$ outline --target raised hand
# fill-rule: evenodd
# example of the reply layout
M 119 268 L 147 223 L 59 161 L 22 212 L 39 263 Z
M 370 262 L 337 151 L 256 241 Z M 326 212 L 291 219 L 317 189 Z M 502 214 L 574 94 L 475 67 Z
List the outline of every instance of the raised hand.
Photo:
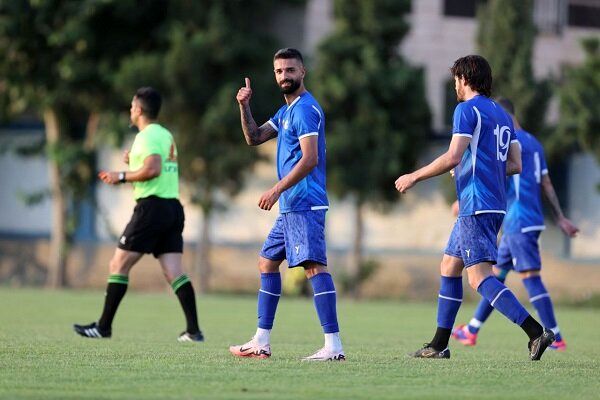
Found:
M 245 87 L 240 88 L 237 94 L 236 98 L 239 104 L 244 106 L 249 104 L 251 96 L 252 96 L 252 91 L 250 85 L 250 80 L 247 76 L 245 79 Z

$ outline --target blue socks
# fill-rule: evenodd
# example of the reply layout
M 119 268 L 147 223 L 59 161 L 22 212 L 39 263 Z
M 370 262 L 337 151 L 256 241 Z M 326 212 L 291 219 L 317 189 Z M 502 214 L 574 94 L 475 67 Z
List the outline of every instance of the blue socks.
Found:
M 281 294 L 281 276 L 279 272 L 274 273 L 261 273 L 261 287 L 258 294 L 258 327 L 262 329 L 272 329 L 277 307 Z
M 482 281 L 477 290 L 492 306 L 512 321 L 520 326 L 530 315 L 526 310 L 519 302 L 511 291 L 492 274 Z
M 336 294 L 334 284 L 331 275 L 328 273 L 320 273 L 310 278 L 310 282 L 313 288 L 314 296 L 314 302 L 317 313 L 325 334 L 340 332 L 337 319 L 336 304 Z
M 487 319 L 490 316 L 494 309 L 486 299 L 482 298 L 480 301 L 473 317 L 467 326 L 470 333 L 474 334 L 478 333 L 481 326 Z M 501 283 L 505 282 L 508 271 L 504 270 L 501 270 L 500 275 L 495 276 Z
M 451 277 L 441 276 L 440 287 L 438 299 L 437 324 L 440 328 L 452 329 L 457 314 L 461 305 L 463 298 L 463 294 L 462 277 Z
M 544 326 L 554 332 L 556 340 L 558 341 L 562 340 L 556 320 L 551 299 L 542 281 L 540 276 L 535 276 L 523 279 L 523 283 L 529 295 L 530 299 L 529 299 L 535 308 Z

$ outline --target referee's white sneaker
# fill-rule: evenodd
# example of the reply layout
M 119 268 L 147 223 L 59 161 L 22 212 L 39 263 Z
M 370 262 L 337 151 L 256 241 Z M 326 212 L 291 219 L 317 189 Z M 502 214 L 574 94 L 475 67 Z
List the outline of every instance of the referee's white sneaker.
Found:
M 73 327 L 76 333 L 84 337 L 93 338 L 111 338 L 111 330 L 104 331 L 99 328 L 96 322 L 94 322 L 88 325 L 82 325 L 74 324 Z
M 345 361 L 346 359 L 345 355 L 343 351 L 333 351 L 325 348 L 322 348 L 312 355 L 309 356 L 302 359 L 302 361 Z

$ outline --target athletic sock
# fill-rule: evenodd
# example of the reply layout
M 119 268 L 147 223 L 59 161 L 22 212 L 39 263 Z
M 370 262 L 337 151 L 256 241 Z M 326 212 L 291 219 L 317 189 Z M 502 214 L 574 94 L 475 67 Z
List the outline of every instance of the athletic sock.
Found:
M 529 315 L 520 326 L 525 332 L 529 336 L 530 340 L 534 339 L 542 335 L 543 331 L 543 327 L 534 319 Z
M 257 328 L 256 335 L 255 333 L 254 339 L 256 343 L 262 346 L 270 344 L 270 337 L 271 329 L 267 329 Z
M 438 298 L 437 323 L 438 327 L 449 329 L 451 330 L 454 324 L 455 320 L 463 299 L 463 294 L 462 277 L 452 277 L 440 276 L 440 286 Z
M 470 333 L 475 334 L 479 331 L 482 325 L 488 318 L 495 308 L 490 305 L 489 301 L 482 297 L 475 312 L 473 317 L 468 325 L 468 329 Z M 502 283 L 505 283 L 506 277 L 508 271 L 502 270 L 500 274 L 495 277 Z
M 278 303 L 281 296 L 281 276 L 279 272 L 274 273 L 261 273 L 261 287 L 258 293 L 258 328 L 270 331 L 272 329 Z
M 193 334 L 200 331 L 198 324 L 195 294 L 191 281 L 187 275 L 183 274 L 172 281 L 171 285 L 174 292 L 178 298 L 182 307 L 186 320 L 187 327 L 186 332 Z
M 339 332 L 334 332 L 336 333 L 327 333 L 323 336 L 325 336 L 325 341 L 324 348 L 332 352 L 341 352 L 343 349 L 340 337 L 339 336 Z
M 102 331 L 110 331 L 111 329 L 113 320 L 119 305 L 127 290 L 128 284 L 128 275 L 118 274 L 112 274 L 109 276 L 105 296 L 105 301 L 103 311 L 98 323 L 98 328 Z
M 324 333 L 326 334 L 339 332 L 339 328 L 337 319 L 336 304 L 336 293 L 333 280 L 329 273 L 320 273 L 310 278 L 310 280 L 314 294 L 314 304 Z
M 558 341 L 562 339 L 559 331 L 558 324 L 557 324 L 551 299 L 542 281 L 540 276 L 533 276 L 522 280 L 529 295 L 529 300 L 536 309 L 539 316 L 544 326 L 548 329 L 552 330 L 555 335 L 556 340 Z
M 514 295 L 503 283 L 498 280 L 495 276 L 491 275 L 484 279 L 480 284 L 477 290 L 492 306 L 513 322 L 521 326 L 529 315 L 525 308 L 521 305 Z
M 431 347 L 438 351 L 444 351 L 448 346 L 449 339 L 451 335 L 451 328 L 443 328 L 438 326 L 435 334 L 429 345 Z

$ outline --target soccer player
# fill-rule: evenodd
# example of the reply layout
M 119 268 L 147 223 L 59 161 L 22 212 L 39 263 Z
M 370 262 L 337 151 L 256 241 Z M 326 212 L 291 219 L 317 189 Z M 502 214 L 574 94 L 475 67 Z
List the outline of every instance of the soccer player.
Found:
M 530 302 L 534 305 L 543 324 L 554 333 L 556 341 L 549 347 L 561 351 L 566 350 L 566 343 L 562 337 L 555 317 L 551 299 L 540 277 L 541 261 L 538 241 L 541 231 L 545 229 L 541 195 L 542 190 L 550 204 L 558 225 L 566 236 L 574 237 L 579 230 L 563 213 L 549 176 L 542 146 L 534 136 L 523 130 L 514 115 L 514 106 L 508 99 L 502 98 L 496 101 L 512 116 L 517 138 L 521 146 L 522 156 L 522 172 L 509 178 L 507 195 L 508 211 L 503 224 L 503 233 L 499 247 L 497 264 L 494 268 L 494 273 L 499 281 L 504 282 L 510 269 L 518 272 L 529 295 Z M 460 325 L 453 329 L 452 336 L 464 345 L 471 346 L 476 345 L 477 333 L 494 309 L 484 297 L 480 302 L 474 316 L 468 325 Z
M 340 339 L 336 308 L 336 292 L 332 278 L 327 269 L 325 233 L 325 216 L 328 205 L 326 186 L 324 113 L 316 100 L 306 89 L 303 82 L 306 72 L 301 54 L 297 49 L 283 48 L 274 54 L 274 67 L 275 79 L 284 97 L 286 103 L 264 125 L 258 126 L 252 116 L 250 106 L 252 92 L 249 78 L 245 78 L 245 86 L 240 89 L 236 97 L 240 108 L 242 130 L 248 145 L 255 146 L 277 137 L 277 169 L 279 181 L 259 198 L 258 205 L 262 210 L 270 210 L 279 199 L 279 214 L 262 248 L 258 262 L 261 283 L 258 295 L 258 328 L 253 338 L 247 343 L 230 347 L 230 353 L 240 357 L 267 358 L 271 356 L 270 336 L 281 291 L 280 263 L 286 258 L 289 268 L 302 266 L 314 292 L 314 304 L 325 335 L 325 346 L 303 361 L 341 361 L 346 359 Z
M 529 338 L 529 355 L 532 360 L 539 360 L 545 350 L 554 341 L 554 334 L 540 325 L 518 301 L 512 292 L 492 274 L 492 266 L 497 260 L 497 237 L 506 209 L 506 176 L 521 172 L 520 148 L 515 136 L 511 118 L 502 108 L 489 98 L 492 84 L 492 73 L 488 62 L 482 56 L 470 55 L 456 60 L 451 70 L 459 103 L 455 110 L 453 120 L 453 134 L 448 151 L 426 166 L 412 173 L 400 176 L 395 183 L 396 189 L 402 194 L 421 181 L 454 170 L 459 207 L 459 214 L 449 239 L 441 264 L 441 281 L 438 299 L 437 330 L 432 340 L 410 356 L 418 358 L 450 358 L 448 344 L 454 322 L 463 298 L 462 271 L 466 268 L 470 286 L 477 291 L 504 315 L 523 329 Z
M 176 145 L 170 132 L 156 122 L 162 102 L 160 94 L 154 88 L 144 87 L 137 91 L 131 103 L 130 114 L 131 124 L 139 129 L 130 151 L 125 152 L 123 161 L 129 165 L 129 171 L 115 172 L 101 171 L 98 176 L 104 183 L 114 185 L 132 182 L 136 204 L 131 220 L 120 238 L 119 243 L 109 266 L 109 275 L 103 311 L 99 320 L 88 325 L 74 325 L 74 329 L 79 335 L 91 338 L 110 338 L 112 333 L 112 322 L 118 307 L 127 290 L 130 270 L 145 253 L 151 253 L 158 259 L 166 279 L 171 285 L 180 302 L 184 312 L 187 324 L 186 330 L 178 336 L 178 341 L 202 342 L 204 338 L 198 326 L 195 296 L 191 281 L 183 271 L 182 264 L 184 213 L 183 208 L 179 201 L 178 170 Z

